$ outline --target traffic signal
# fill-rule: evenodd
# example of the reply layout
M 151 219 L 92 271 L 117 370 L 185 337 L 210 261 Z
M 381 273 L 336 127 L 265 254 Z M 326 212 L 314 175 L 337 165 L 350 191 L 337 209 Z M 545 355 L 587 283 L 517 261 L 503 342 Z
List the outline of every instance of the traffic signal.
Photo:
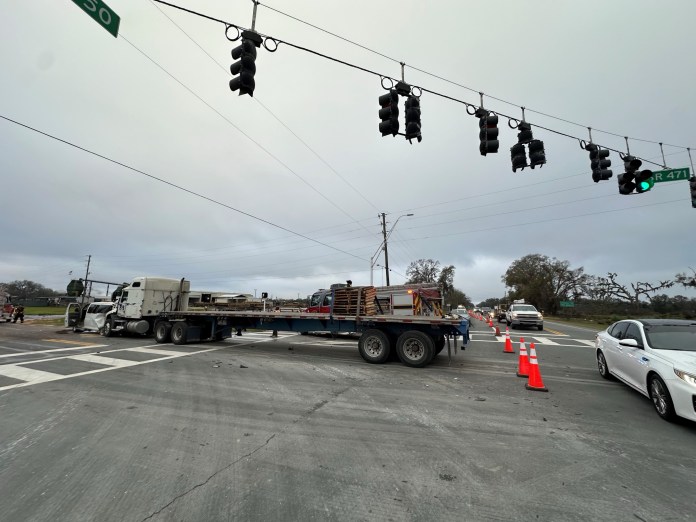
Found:
M 608 149 L 603 149 L 592 143 L 588 143 L 585 147 L 590 153 L 592 176 L 593 181 L 596 183 L 602 180 L 608 180 L 613 176 L 613 172 L 609 168 L 611 165 L 611 160 L 607 159 L 610 153 Z
M 379 125 L 379 130 L 383 136 L 390 135 L 396 136 L 399 129 L 399 123 L 398 119 L 399 111 L 398 107 L 399 95 L 395 89 L 391 89 L 388 93 L 379 97 L 379 103 L 381 108 L 379 111 L 379 116 L 382 121 Z
M 479 122 L 480 132 L 479 131 L 480 144 L 479 148 L 481 155 L 485 156 L 489 153 L 497 153 L 499 148 L 498 134 L 499 130 L 497 127 L 498 121 L 498 116 L 486 110 L 482 108 L 477 109 L 474 115 L 479 118 Z
M 420 115 L 421 113 L 419 100 L 416 96 L 410 95 L 405 102 L 405 136 L 411 144 L 411 139 L 417 139 L 418 143 L 422 140 L 421 131 L 421 124 Z
M 533 140 L 528 144 L 529 150 L 530 165 L 532 169 L 536 166 L 542 167 L 546 162 L 544 146 L 543 141 L 537 140 Z
M 632 194 L 637 185 L 636 178 L 636 170 L 642 165 L 642 161 L 630 155 L 623 156 L 625 173 L 618 176 L 619 190 L 620 193 L 625 195 Z
M 255 62 L 257 54 L 256 48 L 262 43 L 262 37 L 253 31 L 242 31 L 241 45 L 232 50 L 231 55 L 234 60 L 238 60 L 231 65 L 230 72 L 234 77 L 229 81 L 229 86 L 232 91 L 239 91 L 239 95 L 247 94 L 253 97 L 253 93 L 255 88 L 255 79 L 256 67 Z
M 650 170 L 644 170 L 636 175 L 636 193 L 642 193 L 647 192 L 653 188 L 654 184 L 653 172 Z
M 524 144 L 519 143 L 512 146 L 510 150 L 511 151 L 512 167 L 514 173 L 518 169 L 523 169 L 529 166 L 527 162 L 526 154 L 526 150 Z
M 696 208 L 696 177 L 692 176 L 689 180 L 690 189 L 690 193 L 692 206 L 694 208 Z
M 518 135 L 518 143 L 526 144 L 533 140 L 533 134 L 531 129 L 531 125 L 525 121 L 519 123 L 517 129 L 519 130 Z

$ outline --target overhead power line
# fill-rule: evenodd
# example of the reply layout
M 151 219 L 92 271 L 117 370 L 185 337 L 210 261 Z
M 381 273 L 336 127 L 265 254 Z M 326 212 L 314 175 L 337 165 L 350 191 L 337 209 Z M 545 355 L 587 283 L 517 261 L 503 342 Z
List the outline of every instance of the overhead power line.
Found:
M 69 141 L 50 134 L 0 114 L 0 118 L 17 125 L 87 153 L 127 169 L 131 171 L 184 192 L 222 207 L 255 220 L 315 243 L 363 261 L 368 259 L 357 256 L 352 253 L 333 246 L 292 230 L 288 228 L 229 205 L 194 191 L 121 162 L 78 145 Z

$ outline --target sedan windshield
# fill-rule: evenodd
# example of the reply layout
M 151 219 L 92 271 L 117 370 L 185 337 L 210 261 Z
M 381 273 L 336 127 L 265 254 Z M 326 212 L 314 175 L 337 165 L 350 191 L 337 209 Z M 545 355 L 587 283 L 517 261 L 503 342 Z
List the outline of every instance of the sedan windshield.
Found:
M 656 349 L 690 351 L 696 351 L 696 323 L 683 325 L 645 325 L 644 329 L 648 343 L 652 349 Z

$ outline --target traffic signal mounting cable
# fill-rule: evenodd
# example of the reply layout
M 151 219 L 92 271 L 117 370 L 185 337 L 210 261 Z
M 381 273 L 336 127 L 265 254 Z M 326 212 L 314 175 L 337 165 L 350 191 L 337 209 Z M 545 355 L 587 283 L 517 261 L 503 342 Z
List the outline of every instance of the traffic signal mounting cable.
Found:
M 397 83 L 399 81 L 390 76 L 346 61 L 297 44 L 268 35 L 258 33 L 263 39 L 263 47 L 273 53 L 282 44 L 379 77 L 383 81 L 387 79 Z M 239 25 L 226 21 L 162 0 L 152 0 L 152 1 L 225 25 L 225 36 L 232 42 L 242 37 L 242 32 L 247 29 Z M 468 114 L 472 115 L 484 105 L 478 106 L 474 104 L 424 87 L 414 86 L 424 93 L 428 93 L 466 106 Z M 511 105 L 518 106 L 502 99 L 489 96 L 482 92 L 446 79 L 415 67 L 408 66 L 412 69 L 448 82 L 473 92 L 478 92 L 482 100 L 484 96 Z M 534 127 L 562 136 L 576 140 L 582 145 L 584 140 L 576 136 L 534 123 Z M 595 129 L 596 131 L 637 141 L 670 146 L 687 150 L 689 147 L 668 144 L 636 138 L 631 138 L 615 133 Z M 522 120 L 498 111 L 490 111 L 491 114 L 496 114 L 508 119 L 511 128 L 516 128 Z M 366 46 L 359 44 L 318 27 L 311 24 L 306 24 L 372 52 L 376 52 Z M 577 123 L 530 109 L 526 109 L 532 112 L 577 126 L 588 127 Z M 252 0 L 256 11 L 257 4 L 287 16 L 291 16 L 262 3 L 257 0 Z M 662 167 L 665 165 L 634 155 L 636 159 Z M 403 66 L 407 66 L 403 61 L 398 61 L 381 53 L 375 53 L 390 60 L 396 61 Z M 625 152 L 606 146 L 601 148 L 621 154 Z M 235 29 L 238 33 L 231 39 L 229 33 L 230 29 Z M 296 20 L 307 23 L 297 18 L 290 17 Z

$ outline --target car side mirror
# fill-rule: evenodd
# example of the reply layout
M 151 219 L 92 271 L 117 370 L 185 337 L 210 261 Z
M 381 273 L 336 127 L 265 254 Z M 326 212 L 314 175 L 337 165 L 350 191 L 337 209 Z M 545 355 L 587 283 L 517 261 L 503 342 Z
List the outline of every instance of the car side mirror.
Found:
M 642 344 L 641 346 L 635 339 L 623 339 L 619 341 L 619 345 L 623 346 L 635 348 L 642 348 Z

